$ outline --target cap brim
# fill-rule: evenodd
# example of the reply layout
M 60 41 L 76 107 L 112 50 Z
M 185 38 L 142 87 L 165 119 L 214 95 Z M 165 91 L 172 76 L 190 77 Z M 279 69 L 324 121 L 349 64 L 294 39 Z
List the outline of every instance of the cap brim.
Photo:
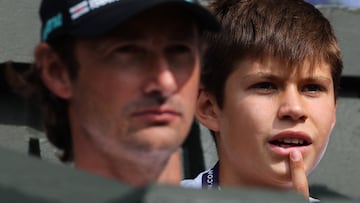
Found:
M 136 3 L 132 0 L 128 1 L 123 0 L 104 7 L 83 16 L 78 20 L 73 23 L 70 34 L 76 37 L 85 38 L 91 38 L 103 35 L 113 30 L 117 27 L 122 23 L 128 20 L 132 17 L 144 11 L 152 8 L 156 6 L 165 5 L 174 5 L 179 6 L 183 9 L 189 12 L 189 14 L 193 16 L 196 21 L 201 29 L 211 31 L 219 31 L 221 27 L 219 23 L 215 17 L 208 11 L 200 5 L 182 0 L 160 0 L 144 1 Z

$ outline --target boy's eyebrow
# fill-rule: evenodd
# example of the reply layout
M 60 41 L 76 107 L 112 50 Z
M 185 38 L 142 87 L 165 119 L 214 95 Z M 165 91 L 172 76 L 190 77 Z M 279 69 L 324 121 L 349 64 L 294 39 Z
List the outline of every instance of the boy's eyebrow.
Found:
M 317 82 L 317 81 L 329 84 L 332 83 L 332 79 L 331 77 L 317 76 L 310 76 L 306 78 L 305 77 L 304 81 L 309 82 Z
M 281 77 L 278 76 L 273 74 L 270 72 L 254 72 L 256 73 L 251 73 L 246 75 L 241 78 L 242 79 L 247 79 L 251 78 L 250 79 L 254 77 L 259 77 L 269 79 L 279 80 Z
M 254 77 L 258 77 L 271 80 L 280 80 L 284 79 L 284 76 L 279 76 L 270 72 L 258 72 L 254 73 L 251 73 L 244 76 L 239 79 L 244 79 L 244 80 L 253 78 Z M 316 81 L 323 82 L 328 84 L 332 83 L 332 78 L 330 77 L 310 75 L 305 78 L 301 79 L 302 81 L 307 82 L 318 82 Z M 285 78 L 287 78 L 286 76 Z

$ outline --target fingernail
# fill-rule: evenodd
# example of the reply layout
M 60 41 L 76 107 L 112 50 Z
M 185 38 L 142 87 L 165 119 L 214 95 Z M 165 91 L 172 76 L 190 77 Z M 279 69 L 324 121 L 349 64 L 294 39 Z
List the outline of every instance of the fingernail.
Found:
M 290 156 L 291 160 L 295 161 L 299 161 L 300 160 L 302 156 L 300 151 L 296 150 L 294 150 L 290 152 Z

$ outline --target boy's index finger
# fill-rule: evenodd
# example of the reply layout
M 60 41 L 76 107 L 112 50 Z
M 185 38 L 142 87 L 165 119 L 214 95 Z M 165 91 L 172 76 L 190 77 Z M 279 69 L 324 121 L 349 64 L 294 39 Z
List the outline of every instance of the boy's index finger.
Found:
M 294 151 L 291 151 L 289 156 L 290 164 L 291 175 L 293 186 L 294 189 L 302 194 L 307 198 L 309 198 L 309 190 L 307 176 L 305 171 L 304 166 L 303 158 L 301 152 L 297 150 L 292 150 Z

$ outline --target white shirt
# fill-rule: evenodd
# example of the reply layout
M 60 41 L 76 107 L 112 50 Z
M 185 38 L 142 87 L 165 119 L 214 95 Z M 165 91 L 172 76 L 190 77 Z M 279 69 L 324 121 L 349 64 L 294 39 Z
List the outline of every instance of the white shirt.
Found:
M 185 179 L 181 181 L 181 187 L 195 189 L 201 189 L 202 187 L 202 176 L 210 171 L 212 169 L 208 169 L 208 170 L 201 172 L 196 178 L 192 179 Z M 320 200 L 310 197 L 309 198 L 309 202 L 312 203 L 319 203 L 320 201 Z M 220 187 L 217 189 L 221 189 Z

